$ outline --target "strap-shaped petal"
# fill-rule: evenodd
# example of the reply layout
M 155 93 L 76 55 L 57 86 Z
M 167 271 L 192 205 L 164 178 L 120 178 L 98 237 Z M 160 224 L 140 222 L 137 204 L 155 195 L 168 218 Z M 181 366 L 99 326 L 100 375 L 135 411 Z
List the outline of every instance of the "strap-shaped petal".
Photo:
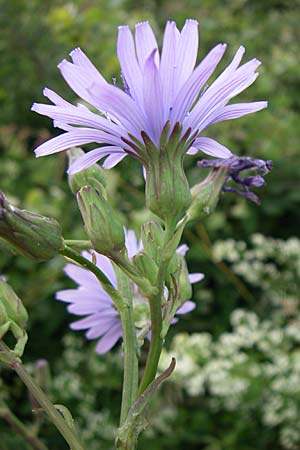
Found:
M 111 114 L 119 120 L 119 121 L 127 131 L 127 133 L 133 134 L 136 138 L 140 139 L 140 131 L 145 129 L 145 118 L 141 111 L 134 100 L 122 90 L 115 86 L 109 85 L 108 84 L 102 88 L 95 84 L 89 90 L 98 108 Z
M 191 154 L 195 154 L 195 149 L 201 150 L 203 152 L 208 155 L 219 158 L 228 158 L 232 156 L 232 154 L 230 150 L 226 147 L 215 140 L 207 137 L 201 137 L 194 140 L 193 147 L 186 153 Z
M 257 102 L 243 103 L 238 103 L 230 105 L 223 107 L 209 124 L 210 125 L 222 121 L 229 120 L 241 117 L 261 110 L 267 108 L 269 102 L 265 101 L 261 101 Z
M 42 144 L 35 149 L 35 153 L 37 157 L 39 157 L 52 154 L 78 146 L 93 142 L 97 143 L 110 144 L 119 146 L 122 141 L 118 138 L 110 134 L 104 132 L 100 130 L 91 129 L 87 128 L 78 128 L 60 135 Z
M 184 83 L 188 78 L 194 69 L 197 57 L 198 45 L 199 38 L 198 35 L 198 21 L 191 19 L 187 19 L 185 24 L 180 34 L 177 47 L 176 56 L 176 78 L 175 82 L 179 89 Z
M 110 350 L 122 336 L 122 331 L 121 322 L 118 322 L 100 339 L 95 349 L 98 354 L 103 354 Z
M 67 172 L 69 175 L 73 175 L 91 166 L 96 163 L 102 158 L 112 155 L 114 156 L 117 154 L 118 158 L 122 154 L 123 159 L 127 154 L 119 147 L 111 146 L 103 146 L 105 147 L 98 148 L 90 151 L 82 155 L 73 162 L 69 168 Z
M 128 26 L 120 26 L 118 29 L 117 52 L 118 57 L 120 64 L 122 73 L 125 79 L 130 91 L 130 95 L 142 106 L 142 85 L 143 87 L 142 73 L 139 65 L 137 59 L 133 37 L 131 32 Z
M 180 34 L 178 30 L 174 21 L 168 21 L 166 25 L 164 34 L 160 67 L 159 67 L 162 89 L 162 99 L 164 107 L 164 121 L 166 121 L 169 117 L 172 106 L 173 106 L 174 98 L 177 92 L 177 88 L 175 85 L 176 59 L 176 52 L 178 39 Z
M 139 64 L 142 72 L 143 72 L 145 63 L 154 49 L 158 50 L 158 45 L 154 34 L 149 22 L 142 22 L 135 25 L 135 37 L 136 51 Z M 159 64 L 159 54 L 157 50 L 155 57 L 155 61 L 158 66 Z
M 92 79 L 88 76 L 84 70 L 76 65 L 66 60 L 62 60 L 58 65 L 58 67 L 63 77 L 68 84 L 77 95 L 81 98 L 89 103 L 93 106 L 96 107 L 92 97 L 87 89 L 96 81 L 92 78 Z M 102 80 L 97 83 L 103 86 Z
M 159 72 L 155 60 L 155 56 L 156 50 L 154 50 L 145 63 L 144 72 L 144 86 L 143 90 L 144 102 L 144 106 L 147 116 L 147 127 L 144 129 L 157 146 L 158 145 L 161 133 L 163 127 L 164 111 L 162 100 L 162 92 Z
M 114 154 L 112 154 L 107 157 L 102 165 L 103 168 L 106 169 L 110 169 L 114 167 L 120 162 L 127 156 L 127 153 L 123 151 L 119 151 L 121 152 L 117 152 Z
M 86 76 L 90 78 L 90 80 L 93 80 L 98 82 L 101 83 L 101 82 L 106 83 L 106 81 L 99 71 L 98 70 L 82 50 L 78 47 L 71 51 L 70 53 L 73 63 L 85 72 Z
M 63 123 L 73 125 L 79 125 L 99 129 L 112 134 L 116 136 L 120 137 L 126 133 L 125 129 L 119 125 L 116 124 L 97 114 L 90 111 L 86 108 L 77 107 L 72 105 L 66 107 L 62 106 L 50 105 L 35 103 L 32 106 L 31 110 L 43 115 L 45 115 L 55 120 L 59 123 Z
M 207 117 L 216 108 L 222 107 L 233 97 L 237 95 L 248 87 L 254 82 L 258 75 L 255 70 L 260 63 L 258 60 L 253 60 L 242 66 L 233 73 L 231 77 L 228 77 L 224 83 L 216 82 L 211 85 L 200 98 L 188 117 L 186 118 L 184 129 L 191 127 L 193 129 L 203 130 L 205 126 Z
M 172 126 L 178 121 L 182 121 L 185 117 L 199 93 L 200 90 L 215 70 L 223 55 L 226 49 L 226 44 L 219 44 L 210 51 L 200 63 L 178 93 L 173 106 L 171 116 Z

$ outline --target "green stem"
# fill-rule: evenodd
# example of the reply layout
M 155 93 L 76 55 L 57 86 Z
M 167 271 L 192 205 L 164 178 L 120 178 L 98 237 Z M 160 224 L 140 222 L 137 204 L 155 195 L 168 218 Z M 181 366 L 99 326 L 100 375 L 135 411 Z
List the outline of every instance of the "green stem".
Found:
M 136 398 L 138 383 L 138 350 L 134 319 L 133 315 L 132 292 L 130 279 L 124 274 L 120 268 L 115 267 L 115 271 L 119 290 L 124 300 L 123 305 L 119 312 L 122 324 L 124 357 L 124 369 L 123 382 L 122 399 L 120 419 L 120 427 L 124 422 L 130 409 Z
M 132 306 L 126 305 L 120 313 L 122 324 L 124 348 L 124 368 L 123 383 L 122 400 L 120 420 L 120 425 L 123 424 L 134 401 L 136 399 L 138 380 L 138 367 L 137 346 L 135 329 L 133 315 Z
M 78 250 L 88 250 L 92 249 L 92 245 L 91 241 L 87 240 L 64 240 L 64 244 L 69 247 L 73 247 L 77 249 Z
M 77 252 L 66 246 L 59 252 L 64 256 L 76 262 L 83 267 L 91 271 L 97 278 L 101 284 L 103 288 L 113 300 L 118 310 L 122 309 L 123 301 L 118 292 L 114 287 L 111 282 L 106 276 L 97 266 Z
M 184 225 L 174 234 L 175 225 L 173 226 L 167 224 L 166 229 L 164 246 L 163 244 L 161 255 L 161 261 L 157 277 L 156 286 L 158 290 L 158 293 L 149 298 L 151 319 L 151 340 L 144 373 L 140 385 L 138 395 L 142 394 L 148 386 L 155 378 L 163 344 L 162 333 L 162 309 L 161 304 L 164 291 L 165 279 L 168 266 L 177 246 L 176 244 L 182 233 Z M 174 245 L 172 245 L 174 238 L 175 240 Z
M 102 271 L 97 266 L 74 250 L 66 246 L 60 253 L 91 271 L 97 277 L 103 288 L 114 301 L 119 312 L 122 324 L 124 347 L 124 377 L 121 412 L 121 423 L 125 420 L 129 410 L 133 403 L 136 397 L 138 378 L 138 369 L 137 346 L 134 321 L 133 316 L 131 294 L 131 288 L 129 279 L 117 267 L 116 270 L 119 291 L 116 290 L 110 281 Z
M 55 425 L 58 430 L 70 447 L 71 450 L 84 450 L 84 448 L 80 442 L 78 438 L 72 429 L 68 425 L 63 417 L 57 410 L 50 401 L 45 394 L 41 389 L 35 382 L 25 369 L 20 360 L 15 358 L 10 360 L 8 364 L 18 375 L 42 409 L 46 412 L 51 422 Z M 0 343 L 0 349 L 5 352 L 9 354 L 10 352 L 4 343 Z
M 48 450 L 45 444 L 35 435 L 30 431 L 29 427 L 24 425 L 6 405 L 0 405 L 0 417 L 8 423 L 14 431 L 24 438 L 27 443 L 29 444 L 32 449 L 37 450 Z

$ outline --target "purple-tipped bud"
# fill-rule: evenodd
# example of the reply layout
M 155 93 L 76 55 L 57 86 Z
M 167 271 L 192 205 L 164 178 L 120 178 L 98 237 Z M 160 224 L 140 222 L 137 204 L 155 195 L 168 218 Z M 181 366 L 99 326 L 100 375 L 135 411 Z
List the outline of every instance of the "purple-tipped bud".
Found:
M 0 237 L 9 243 L 18 252 L 27 257 L 40 261 L 48 260 L 58 254 L 63 245 L 63 240 L 60 226 L 56 220 L 16 208 L 7 201 L 3 193 L 0 191 Z

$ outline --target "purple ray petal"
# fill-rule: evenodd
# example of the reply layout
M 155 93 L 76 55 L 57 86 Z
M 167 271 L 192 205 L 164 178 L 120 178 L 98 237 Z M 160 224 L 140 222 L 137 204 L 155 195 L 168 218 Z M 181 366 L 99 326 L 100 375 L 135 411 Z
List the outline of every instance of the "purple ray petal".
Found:
M 95 81 L 92 77 L 92 79 L 86 76 L 85 72 L 81 68 L 74 64 L 64 59 L 64 60 L 59 63 L 58 67 L 63 77 L 68 84 L 71 88 L 78 96 L 92 105 L 92 106 L 97 107 L 93 99 L 93 98 L 87 90 Z M 99 86 L 105 85 L 100 78 L 98 81 Z
M 106 83 L 106 81 L 99 71 L 81 49 L 79 47 L 77 48 L 76 48 L 72 51 L 70 53 L 73 63 L 85 72 L 86 76 L 92 80 L 99 82 Z
M 122 145 L 122 141 L 118 138 L 110 134 L 104 132 L 104 131 L 86 128 L 78 128 L 78 129 L 67 132 L 51 139 L 42 144 L 35 149 L 35 153 L 37 157 L 39 157 L 52 154 L 72 148 L 78 146 L 89 143 L 99 143 L 117 145 Z
M 194 129 L 198 127 L 199 131 L 204 129 L 206 125 L 206 118 L 213 112 L 215 108 L 222 107 L 233 97 L 237 95 L 252 84 L 254 82 L 258 75 L 255 70 L 260 63 L 258 60 L 252 60 L 242 66 L 238 69 L 222 83 L 218 82 L 218 79 L 210 86 L 200 98 L 195 106 L 186 120 L 184 130 L 190 127 Z
M 106 132 L 111 133 L 118 137 L 120 137 L 127 133 L 123 128 L 101 116 L 90 111 L 86 108 L 78 107 L 71 105 L 67 107 L 62 107 L 54 105 L 49 105 L 34 103 L 31 108 L 31 110 L 43 115 L 50 117 L 53 119 L 63 123 L 75 125 L 80 125 L 84 126 L 98 129 Z
M 179 314 L 179 315 L 188 313 L 189 312 L 195 309 L 196 305 L 194 302 L 188 300 L 176 311 L 176 315 Z
M 74 264 L 67 264 L 64 269 L 64 271 L 67 275 L 70 278 L 78 284 L 81 285 L 90 286 L 90 288 L 98 288 L 99 284 L 98 280 L 97 279 L 94 274 L 86 269 L 85 269 Z
M 185 24 L 180 34 L 178 41 L 176 53 L 176 67 L 175 80 L 175 84 L 179 90 L 184 83 L 191 74 L 194 68 L 196 61 L 197 57 L 198 45 L 198 23 L 196 20 L 188 19 Z
M 73 330 L 80 330 L 87 329 L 93 326 L 97 325 L 98 321 L 99 323 L 99 319 L 97 316 L 93 315 L 79 320 L 70 324 L 70 328 Z
M 105 169 L 110 169 L 114 167 L 120 162 L 127 156 L 127 153 L 122 150 L 123 151 L 117 152 L 114 154 L 112 154 L 106 158 L 102 166 Z
M 256 112 L 265 108 L 269 105 L 267 101 L 258 101 L 260 102 L 242 103 L 238 103 L 226 106 L 221 109 L 215 117 L 210 123 L 209 125 L 222 121 L 238 118 L 243 116 L 249 114 Z
M 68 312 L 75 315 L 79 315 L 82 316 L 87 315 L 94 314 L 100 310 L 95 303 L 91 304 L 85 303 L 87 304 L 77 302 L 75 303 L 69 304 L 67 307 Z M 101 314 L 104 314 L 111 311 L 112 309 L 112 305 L 110 304 L 106 304 L 101 310 Z M 100 302 L 100 298 L 99 300 L 98 304 Z
M 145 119 L 143 114 L 137 105 L 130 96 L 116 86 L 107 85 L 100 89 L 97 84 L 93 84 L 89 89 L 89 91 L 93 97 L 94 101 L 99 109 L 107 112 L 115 116 L 126 129 L 128 133 L 135 135 L 139 140 L 140 136 L 140 131 L 145 129 Z
M 144 70 L 144 66 L 146 61 L 154 49 L 158 50 L 158 47 L 155 36 L 148 21 L 136 24 L 135 29 L 135 37 L 136 51 L 139 64 L 142 72 Z M 155 63 L 159 66 L 159 55 L 157 50 L 155 57 Z
M 176 51 L 178 39 L 180 34 L 176 26 L 175 22 L 168 21 L 165 29 L 163 41 L 162 53 L 160 66 L 159 70 L 160 74 L 162 89 L 162 101 L 164 105 L 165 111 L 164 121 L 167 121 L 170 111 L 174 101 L 175 89 L 179 87 L 175 85 L 176 59 Z
M 119 317 L 98 317 L 98 321 L 96 325 L 89 329 L 85 334 L 86 338 L 90 340 L 98 338 L 104 335 L 115 325 L 120 322 L 120 321 Z
M 94 252 L 94 256 L 96 257 L 96 264 L 99 269 L 107 276 L 115 288 L 117 288 L 117 280 L 115 272 L 112 264 L 110 260 L 105 256 L 98 253 Z M 83 255 L 85 254 L 83 251 Z M 90 253 L 90 257 L 91 259 L 91 255 Z
M 185 117 L 199 93 L 200 90 L 215 70 L 223 55 L 226 49 L 226 44 L 219 44 L 213 48 L 200 63 L 180 90 L 175 100 L 171 116 L 173 126 L 178 121 L 182 121 Z
M 81 171 L 91 166 L 96 163 L 102 158 L 108 155 L 114 155 L 116 152 L 118 157 L 119 157 L 121 151 L 123 158 L 127 155 L 120 147 L 110 146 L 105 146 L 90 151 L 84 154 L 79 157 L 72 163 L 67 171 L 68 175 L 72 175 Z
M 233 155 L 231 151 L 226 147 L 215 140 L 207 137 L 201 137 L 194 140 L 193 147 L 186 153 L 191 154 L 195 154 L 194 149 L 198 149 L 200 150 L 206 154 L 220 158 L 228 158 L 232 156 Z
M 98 343 L 95 350 L 98 354 L 102 354 L 105 353 L 111 349 L 122 336 L 122 328 L 120 323 L 116 323 L 102 338 Z
M 141 70 L 137 60 L 134 42 L 131 32 L 128 26 L 120 26 L 118 29 L 117 52 L 121 67 L 122 73 L 129 87 L 130 95 L 142 105 L 142 87 L 143 83 Z
M 143 89 L 144 103 L 145 111 L 147 111 L 147 126 L 145 130 L 156 144 L 158 144 L 163 126 L 164 112 L 164 106 L 162 103 L 162 95 L 161 84 L 159 74 L 157 67 L 155 63 L 155 55 L 156 51 L 155 49 L 147 60 L 145 64 L 144 71 L 144 91 Z
M 135 232 L 132 230 L 125 230 L 125 242 L 127 250 L 128 256 L 130 258 L 131 258 L 137 254 L 143 247 L 142 242 L 136 238 Z
M 177 248 L 176 252 L 177 254 L 181 254 L 182 256 L 186 256 L 185 255 L 189 249 L 189 247 L 185 244 L 183 244 Z
M 58 106 L 67 107 L 73 107 L 73 105 L 72 104 L 68 102 L 56 93 L 50 89 L 48 88 L 44 88 L 43 93 L 43 95 L 47 98 L 53 103 Z
M 56 292 L 56 299 L 64 302 L 71 303 L 82 303 L 92 305 L 98 305 L 102 306 L 109 305 L 111 308 L 111 300 L 107 301 L 109 298 L 106 293 L 99 284 L 100 289 L 94 290 L 96 289 L 87 289 L 82 287 L 75 289 L 67 289 Z
M 202 273 L 193 273 L 189 274 L 189 280 L 191 284 L 194 284 L 204 279 L 204 274 Z

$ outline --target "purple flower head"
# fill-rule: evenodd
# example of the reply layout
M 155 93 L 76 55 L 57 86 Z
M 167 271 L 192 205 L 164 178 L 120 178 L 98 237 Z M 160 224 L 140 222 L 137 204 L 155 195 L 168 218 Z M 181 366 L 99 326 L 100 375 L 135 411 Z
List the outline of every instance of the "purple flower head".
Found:
M 208 155 L 220 158 L 227 158 L 233 155 L 230 150 L 211 138 L 202 136 L 202 132 L 211 125 L 221 121 L 237 118 L 260 110 L 267 107 L 267 101 L 229 104 L 230 100 L 251 85 L 258 76 L 256 70 L 260 63 L 256 58 L 240 65 L 245 49 L 241 46 L 237 51 L 229 65 L 211 84 L 207 85 L 226 49 L 226 44 L 221 43 L 217 45 L 196 65 L 198 49 L 198 22 L 190 19 L 185 22 L 183 29 L 179 31 L 174 21 L 167 22 L 163 38 L 162 49 L 159 53 L 157 42 L 149 22 L 136 23 L 134 38 L 128 26 L 119 26 L 117 45 L 117 53 L 121 68 L 122 89 L 114 83 L 108 83 L 80 48 L 77 48 L 70 53 L 71 61 L 63 60 L 58 66 L 63 77 L 76 94 L 97 112 L 92 112 L 87 106 L 80 103 L 76 106 L 68 102 L 48 88 L 44 88 L 44 95 L 51 101 L 52 105 L 33 103 L 32 110 L 52 118 L 55 126 L 66 132 L 53 138 L 36 148 L 35 152 L 37 157 L 51 154 L 86 144 L 95 143 L 97 147 L 76 160 L 70 168 L 68 173 L 75 173 L 86 168 L 104 158 L 103 167 L 110 168 L 116 165 L 128 154 L 138 159 L 145 165 L 151 156 L 145 149 L 146 143 L 152 141 L 153 147 L 159 148 L 163 130 L 168 129 L 169 139 L 174 129 L 181 130 L 181 137 L 193 138 L 186 150 L 191 155 L 200 150 Z
M 122 336 L 122 327 L 119 314 L 112 300 L 109 296 L 103 289 L 96 277 L 88 270 L 70 263 L 65 266 L 64 272 L 79 286 L 77 288 L 58 291 L 55 299 L 68 303 L 67 309 L 69 313 L 79 316 L 86 316 L 70 324 L 70 328 L 74 330 L 87 330 L 85 335 L 87 339 L 99 339 L 96 348 L 96 353 L 103 354 L 110 350 Z M 96 264 L 104 273 L 109 279 L 115 288 L 117 288 L 117 281 L 113 266 L 110 260 L 106 257 L 93 251 L 93 257 L 96 258 Z M 126 238 L 126 247 L 130 259 L 142 249 L 142 243 L 136 239 L 135 233 L 131 230 L 125 232 Z M 196 304 L 188 300 L 177 310 L 177 314 L 185 314 L 194 309 Z M 137 286 L 133 285 L 134 304 L 146 301 L 138 291 Z M 203 279 L 203 274 L 190 274 L 190 282 L 195 283 Z M 83 256 L 92 261 L 92 253 L 88 252 L 82 252 Z M 187 246 L 182 246 L 177 249 L 182 255 L 187 251 Z
M 250 191 L 250 188 L 257 188 L 262 187 L 265 183 L 263 176 L 267 175 L 272 168 L 272 161 L 270 160 L 265 161 L 260 159 L 256 159 L 248 157 L 242 157 L 232 156 L 231 158 L 225 159 L 203 160 L 198 162 L 198 166 L 202 168 L 213 168 L 226 167 L 228 171 L 227 174 L 227 178 L 222 189 L 225 192 L 233 192 L 245 197 L 254 202 L 259 204 L 259 199 L 257 195 Z M 241 176 L 241 172 L 245 170 L 256 171 L 256 175 L 245 176 Z M 239 185 L 241 189 L 226 185 L 227 181 L 232 181 Z M 261 172 L 260 176 L 257 172 Z

